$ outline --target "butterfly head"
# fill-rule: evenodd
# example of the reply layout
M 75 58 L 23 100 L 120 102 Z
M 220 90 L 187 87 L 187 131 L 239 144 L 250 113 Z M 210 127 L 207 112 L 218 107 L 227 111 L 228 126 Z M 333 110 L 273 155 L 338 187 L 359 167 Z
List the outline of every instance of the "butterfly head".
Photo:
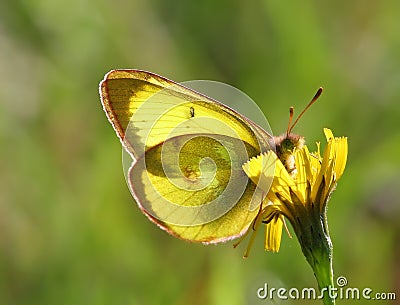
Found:
M 285 167 L 289 174 L 294 174 L 296 169 L 295 164 L 294 154 L 295 150 L 301 149 L 304 145 L 305 141 L 304 137 L 293 133 L 285 134 L 275 137 L 274 138 L 277 156 Z

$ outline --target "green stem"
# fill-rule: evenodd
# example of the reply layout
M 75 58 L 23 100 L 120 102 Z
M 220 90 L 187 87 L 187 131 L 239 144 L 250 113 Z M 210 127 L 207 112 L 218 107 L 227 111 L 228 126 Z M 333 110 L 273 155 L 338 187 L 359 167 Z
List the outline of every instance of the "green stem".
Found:
M 318 209 L 313 206 L 307 208 L 303 206 L 297 206 L 296 211 L 297 215 L 296 219 L 291 221 L 297 237 L 300 243 L 302 251 L 305 256 L 307 261 L 313 270 L 317 281 L 320 295 L 324 295 L 322 299 L 324 305 L 335 305 L 334 290 L 332 260 L 332 251 L 333 249 L 328 229 L 326 215 L 326 210 L 322 214 Z

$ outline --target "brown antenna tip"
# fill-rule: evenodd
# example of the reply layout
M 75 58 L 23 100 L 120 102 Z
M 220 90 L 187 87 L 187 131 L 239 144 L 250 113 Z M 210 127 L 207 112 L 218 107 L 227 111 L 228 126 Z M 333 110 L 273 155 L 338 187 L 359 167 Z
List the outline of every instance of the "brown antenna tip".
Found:
M 319 88 L 316 93 L 314 97 L 313 98 L 310 103 L 312 104 L 314 102 L 319 98 L 323 91 L 323 87 L 319 87 Z

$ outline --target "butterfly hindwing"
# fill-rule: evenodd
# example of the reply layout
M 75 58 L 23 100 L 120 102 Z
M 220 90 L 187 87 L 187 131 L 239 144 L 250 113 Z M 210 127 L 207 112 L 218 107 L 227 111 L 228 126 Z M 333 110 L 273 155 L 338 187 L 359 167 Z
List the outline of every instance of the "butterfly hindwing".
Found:
M 263 194 L 248 178 L 242 170 L 242 164 L 259 153 L 254 147 L 236 138 L 212 134 L 199 134 L 177 136 L 148 150 L 143 157 L 139 158 L 132 166 L 129 172 L 129 183 L 134 196 L 140 207 L 150 219 L 173 235 L 187 240 L 210 243 L 230 239 L 241 235 L 255 217 L 262 199 Z M 236 149 L 233 155 L 231 148 Z

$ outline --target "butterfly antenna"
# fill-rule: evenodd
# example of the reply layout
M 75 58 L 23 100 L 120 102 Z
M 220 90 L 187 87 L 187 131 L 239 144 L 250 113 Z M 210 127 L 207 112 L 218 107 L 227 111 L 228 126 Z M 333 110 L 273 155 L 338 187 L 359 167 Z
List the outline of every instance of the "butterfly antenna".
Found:
M 290 108 L 289 120 L 287 130 L 286 136 L 288 136 L 290 132 L 290 131 L 292 128 L 291 129 L 291 124 L 293 119 L 294 113 L 294 108 L 292 105 Z
M 321 86 L 317 91 L 316 93 L 312 99 L 309 103 L 299 115 L 295 121 L 291 126 L 289 125 L 287 133 L 289 134 L 294 127 L 297 123 L 299 120 L 308 109 L 315 103 L 322 93 L 323 89 Z M 290 123 L 291 119 L 291 117 L 289 121 Z

